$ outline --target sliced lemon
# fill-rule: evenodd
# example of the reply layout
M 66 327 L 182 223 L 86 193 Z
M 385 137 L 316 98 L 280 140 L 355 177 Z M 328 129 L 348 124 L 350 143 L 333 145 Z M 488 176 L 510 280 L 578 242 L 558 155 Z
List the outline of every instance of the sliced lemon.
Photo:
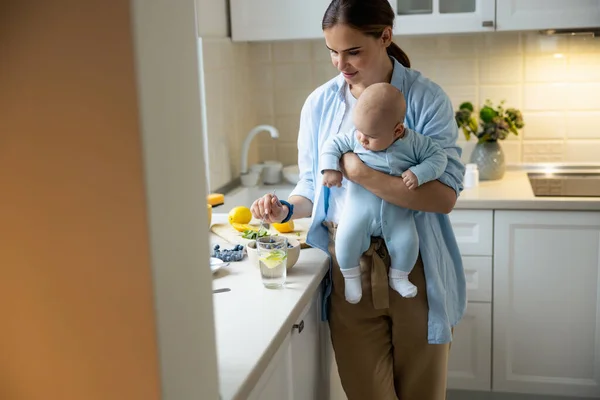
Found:
M 234 227 L 233 228 L 240 232 L 243 232 L 247 230 L 258 231 L 259 228 L 258 227 L 246 224 L 238 223 L 232 223 L 230 224 Z
M 287 255 L 284 251 L 280 250 L 273 250 L 267 255 L 260 258 L 259 259 L 268 269 L 272 269 L 278 266 L 287 259 Z
M 248 224 L 252 218 L 252 214 L 249 208 L 243 206 L 239 206 L 233 208 L 228 215 L 229 222 L 232 224 L 236 223 L 237 224 Z
M 289 221 L 285 223 L 273 223 L 272 225 L 274 229 L 281 233 L 289 233 L 294 231 L 294 224 L 292 220 Z

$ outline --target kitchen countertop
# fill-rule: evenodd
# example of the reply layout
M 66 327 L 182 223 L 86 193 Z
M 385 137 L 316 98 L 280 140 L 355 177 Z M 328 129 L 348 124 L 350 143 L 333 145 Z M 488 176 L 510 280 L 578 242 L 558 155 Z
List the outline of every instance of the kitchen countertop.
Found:
M 480 181 L 478 188 L 465 189 L 461 192 L 454 209 L 486 209 L 491 210 L 495 209 L 514 210 L 591 210 L 596 211 L 600 210 L 600 197 L 535 197 L 526 170 L 512 170 L 508 169 L 502 180 L 488 181 Z M 257 198 L 276 189 L 276 193 L 285 199 L 294 188 L 292 184 L 283 183 L 279 185 L 264 185 L 250 188 L 238 187 L 227 194 L 224 209 L 228 210 L 232 207 L 238 205 L 249 205 Z
M 303 249 L 296 265 L 288 271 L 286 288 L 277 290 L 264 288 L 261 282 L 259 269 L 249 263 L 247 256 L 241 261 L 222 268 L 213 275 L 213 289 L 230 288 L 229 292 L 213 294 L 220 392 L 222 400 L 246 399 L 258 381 L 271 359 L 314 294 L 317 290 L 329 267 L 329 257 L 319 249 Z M 211 233 L 211 248 L 216 244 L 230 248 L 231 244 Z M 223 222 L 227 221 L 227 215 L 214 213 L 213 223 Z
M 600 197 L 538 197 L 534 196 L 526 171 L 507 171 L 503 179 L 494 181 L 480 181 L 478 187 L 463 190 L 456 203 L 455 209 L 509 209 L 532 210 L 600 210 Z

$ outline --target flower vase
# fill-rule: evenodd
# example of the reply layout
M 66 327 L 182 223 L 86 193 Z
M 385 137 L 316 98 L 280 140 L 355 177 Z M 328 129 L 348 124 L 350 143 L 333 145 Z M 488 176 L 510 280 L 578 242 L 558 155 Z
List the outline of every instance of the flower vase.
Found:
M 471 155 L 471 163 L 477 164 L 479 172 L 479 180 L 499 180 L 504 176 L 505 170 L 505 160 L 504 153 L 500 144 L 496 141 L 485 142 L 477 143 Z

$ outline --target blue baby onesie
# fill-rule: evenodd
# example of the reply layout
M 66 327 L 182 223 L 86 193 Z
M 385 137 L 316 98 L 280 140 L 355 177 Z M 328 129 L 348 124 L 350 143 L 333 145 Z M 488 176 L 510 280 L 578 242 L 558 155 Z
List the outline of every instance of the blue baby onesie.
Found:
M 407 273 L 411 271 L 418 257 L 419 247 L 418 235 L 414 218 L 414 211 L 388 203 L 359 185 L 349 182 L 344 206 L 336 233 L 335 252 L 341 270 L 346 270 L 358 266 L 360 257 L 369 247 L 372 236 L 383 237 L 391 257 L 391 267 Z M 445 170 L 447 163 L 447 153 L 430 138 L 405 128 L 403 138 L 397 140 L 386 150 L 375 152 L 364 149 L 357 139 L 355 130 L 342 134 L 334 135 L 328 139 L 322 150 L 320 171 L 331 170 L 340 171 L 339 160 L 344 153 L 353 152 L 368 166 L 376 170 L 398 177 L 405 171 L 409 169 L 417 176 L 419 186 L 425 183 L 439 178 Z

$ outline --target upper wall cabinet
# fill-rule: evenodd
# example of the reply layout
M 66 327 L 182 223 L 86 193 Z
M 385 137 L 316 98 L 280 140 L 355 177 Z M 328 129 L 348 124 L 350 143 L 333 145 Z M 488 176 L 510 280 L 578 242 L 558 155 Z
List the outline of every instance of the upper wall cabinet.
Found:
M 321 22 L 326 9 L 331 0 L 306 0 L 302 1 L 292 0 L 230 0 L 231 33 L 233 41 L 261 41 L 307 39 L 322 38 Z
M 559 29 L 580 28 L 600 27 L 600 0 L 571 0 L 567 1 L 561 0 L 497 0 L 496 18 L 498 31 Z
M 495 20 L 495 0 L 391 0 L 391 4 L 396 13 L 396 20 L 394 30 L 394 35 L 413 35 L 447 33 L 483 32 L 494 30 Z
M 600 0 L 396 0 L 388 0 L 396 15 L 394 35 L 452 34 L 456 33 L 577 28 L 600 27 Z M 230 13 L 232 37 L 233 41 L 260 41 L 310 39 L 322 38 L 321 21 L 330 0 L 230 0 Z M 202 15 L 204 9 L 199 9 L 198 14 Z

